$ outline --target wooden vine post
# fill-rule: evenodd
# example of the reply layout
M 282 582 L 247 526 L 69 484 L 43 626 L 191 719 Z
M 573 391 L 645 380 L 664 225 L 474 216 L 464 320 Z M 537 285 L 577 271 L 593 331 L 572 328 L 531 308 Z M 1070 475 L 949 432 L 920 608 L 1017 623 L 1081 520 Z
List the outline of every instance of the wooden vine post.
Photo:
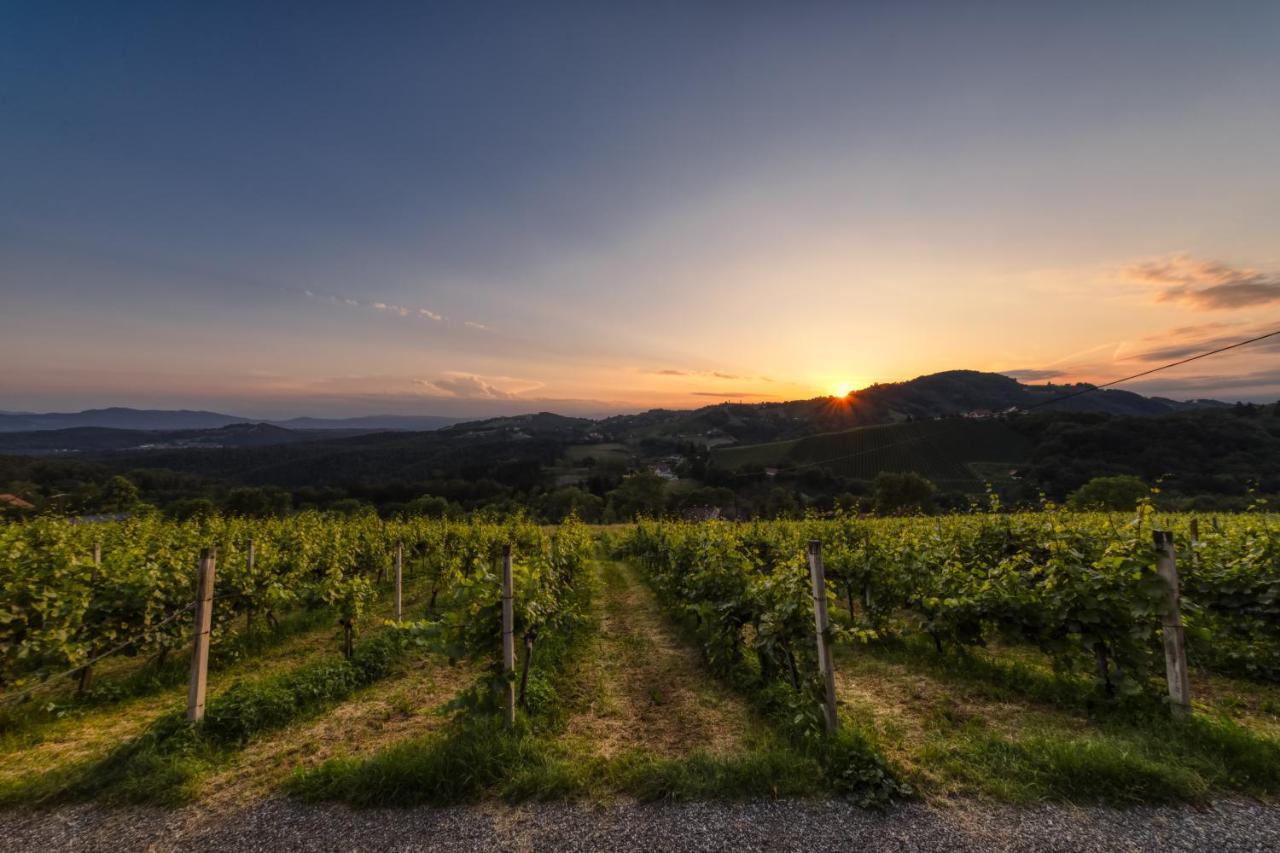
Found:
M 1167 680 L 1172 712 L 1175 717 L 1185 717 L 1190 713 L 1191 705 L 1184 632 L 1180 614 L 1179 581 L 1172 533 L 1167 531 L 1155 531 L 1153 535 L 1157 556 L 1157 571 L 1170 587 L 1169 603 L 1164 612 L 1162 621 Z
M 503 549 L 502 602 L 502 639 L 504 716 L 508 727 L 514 727 L 515 717 L 514 648 L 513 576 L 512 569 L 512 547 L 508 542 Z
M 255 543 L 253 537 L 248 537 L 246 545 L 246 562 L 247 576 L 251 582 L 254 576 L 254 571 L 256 559 Z M 252 631 L 253 627 L 254 605 L 254 601 L 251 596 L 245 607 L 246 617 L 246 631 Z
M 395 621 L 399 623 L 402 619 L 402 582 L 403 560 L 403 544 L 398 542 L 396 546 L 395 559 L 394 597 Z
M 94 540 L 91 556 L 94 568 L 91 577 L 91 589 L 95 591 L 100 579 L 102 559 L 102 546 L 100 540 Z M 91 662 L 81 669 L 78 680 L 77 693 L 82 694 L 86 692 L 92 684 L 93 676 L 93 666 Z
M 215 569 L 216 548 L 204 548 L 200 553 L 194 609 L 193 648 L 190 673 L 187 719 L 197 723 L 204 718 Z
M 808 544 L 808 557 L 814 606 L 819 668 L 823 681 L 825 694 L 824 703 L 825 729 L 828 734 L 834 734 L 837 728 L 837 716 L 834 671 L 830 647 L 830 625 L 827 608 L 825 574 L 822 558 L 820 540 L 810 540 Z

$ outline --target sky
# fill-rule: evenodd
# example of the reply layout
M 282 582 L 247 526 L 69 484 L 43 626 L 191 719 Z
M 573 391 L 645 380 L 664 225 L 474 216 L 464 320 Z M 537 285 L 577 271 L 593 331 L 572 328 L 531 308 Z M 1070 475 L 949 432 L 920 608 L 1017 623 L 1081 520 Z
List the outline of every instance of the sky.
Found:
M 69 411 L 108 405 L 203 408 L 261 417 L 405 413 L 469 416 L 542 410 L 587 414 L 813 397 L 949 369 L 995 370 L 1034 382 L 1106 381 L 1280 326 L 1280 3 L 593 3 L 0 2 L 0 410 Z M 1280 399 L 1280 338 L 1124 386 L 1149 395 L 1260 400 Z

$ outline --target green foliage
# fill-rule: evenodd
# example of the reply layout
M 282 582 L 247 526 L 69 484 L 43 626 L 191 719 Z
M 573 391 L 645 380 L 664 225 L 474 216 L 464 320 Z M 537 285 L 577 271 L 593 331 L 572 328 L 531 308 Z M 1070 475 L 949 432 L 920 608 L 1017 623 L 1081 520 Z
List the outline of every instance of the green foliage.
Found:
M 103 490 L 100 506 L 104 512 L 120 512 L 127 511 L 135 507 L 140 502 L 140 494 L 138 488 L 127 478 L 121 475 L 116 475 L 109 480 Z
M 882 472 L 875 477 L 875 502 L 877 511 L 881 514 L 886 515 L 920 512 L 927 512 L 932 509 L 936 489 L 932 483 L 923 477 L 913 472 L 896 473 Z
M 667 481 L 655 474 L 644 472 L 626 477 L 617 488 L 608 494 L 608 508 L 613 518 L 620 521 L 630 520 L 639 517 L 651 517 L 661 515 L 665 508 L 665 491 Z
M 292 499 L 291 495 L 282 489 L 270 487 L 243 487 L 231 490 L 227 495 L 224 506 L 227 513 L 235 516 L 264 517 L 281 516 L 288 512 L 291 507 Z
M 880 804 L 907 792 L 872 745 L 855 732 L 843 729 L 831 737 L 822 736 L 824 695 L 817 671 L 811 588 L 805 554 L 786 533 L 799 530 L 802 523 L 756 522 L 747 525 L 641 522 L 623 544 L 623 551 L 643 562 L 660 597 L 692 631 L 712 668 L 744 689 L 766 716 L 777 722 L 788 737 L 819 764 L 828 786 L 866 805 Z M 857 631 L 855 636 L 868 637 L 871 632 Z
M 1154 511 L 1145 503 L 1135 517 L 1050 512 L 872 520 L 851 518 L 737 525 L 721 523 L 641 523 L 623 547 L 644 562 L 660 591 L 692 623 L 712 666 L 732 668 L 754 650 L 760 677 L 803 686 L 790 671 L 810 671 L 811 622 L 807 624 L 805 541 L 822 541 L 830 599 L 849 615 L 847 637 L 864 639 L 921 632 L 939 649 L 982 645 L 999 636 L 1038 646 L 1060 669 L 1093 671 L 1105 696 L 1162 694 L 1163 654 L 1158 626 L 1170 592 L 1158 573 L 1151 538 Z M 1273 677 L 1280 668 L 1280 538 L 1269 515 L 1232 516 L 1190 543 L 1188 516 L 1169 516 L 1160 523 L 1174 528 L 1179 548 L 1183 611 L 1193 660 L 1260 677 Z
M 121 654 L 162 656 L 189 641 L 193 579 L 201 548 L 217 546 L 214 640 L 233 635 L 225 629 L 233 622 L 277 624 L 280 613 L 301 607 L 329 611 L 344 629 L 344 648 L 349 654 L 379 585 L 388 579 L 397 542 L 405 546 L 405 572 L 424 571 L 432 585 L 432 607 L 441 595 L 472 597 L 467 614 L 474 619 L 498 604 L 493 562 L 504 540 L 516 543 L 522 588 L 521 625 L 534 629 L 552 621 L 558 595 L 570 585 L 590 546 L 582 525 L 571 519 L 552 537 L 526 521 L 459 523 L 420 518 L 385 524 L 369 514 L 348 518 L 302 512 L 287 518 L 198 517 L 179 522 L 144 515 L 115 523 L 86 525 L 46 516 L 0 525 L 0 687 L 14 688 L 78 666 L 124 643 Z M 93 565 L 94 543 L 101 545 L 102 566 Z
M 1095 477 L 1068 497 L 1067 505 L 1072 509 L 1082 511 L 1092 510 L 1109 511 L 1132 511 L 1143 499 L 1148 497 L 1151 490 L 1140 478 L 1129 475 Z
M 13 792 L 28 798 L 77 800 L 100 796 L 112 801 L 177 805 L 194 795 L 194 778 L 228 750 L 237 749 L 263 733 L 275 730 L 349 696 L 358 689 L 390 675 L 401 658 L 405 645 L 401 630 L 392 628 L 359 645 L 351 658 L 330 659 L 309 664 L 271 678 L 235 683 L 207 703 L 204 721 L 193 725 L 180 710 L 159 717 L 143 734 L 117 747 L 101 761 L 83 767 L 68 778 L 60 774 L 45 783 L 46 790 Z

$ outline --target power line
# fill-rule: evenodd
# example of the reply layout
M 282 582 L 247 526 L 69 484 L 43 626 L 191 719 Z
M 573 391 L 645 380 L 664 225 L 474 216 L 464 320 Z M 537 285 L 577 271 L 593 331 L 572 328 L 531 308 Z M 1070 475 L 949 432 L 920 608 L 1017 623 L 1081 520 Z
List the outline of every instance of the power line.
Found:
M 1068 393 L 1023 407 L 1022 412 L 1058 403 L 1172 368 L 1271 338 L 1280 336 L 1280 328 L 1267 333 L 1168 363 L 1128 376 Z M 885 445 L 827 459 L 790 466 L 789 471 L 801 470 L 847 460 L 918 442 L 934 436 L 928 434 Z M 727 473 L 731 477 L 758 476 L 753 472 Z
M 1056 398 L 1024 407 L 1024 411 L 1059 402 L 1136 379 L 1178 366 L 1215 355 L 1273 337 L 1280 336 L 1280 329 L 1268 333 L 1188 357 L 1153 368 L 1125 377 L 1066 394 Z

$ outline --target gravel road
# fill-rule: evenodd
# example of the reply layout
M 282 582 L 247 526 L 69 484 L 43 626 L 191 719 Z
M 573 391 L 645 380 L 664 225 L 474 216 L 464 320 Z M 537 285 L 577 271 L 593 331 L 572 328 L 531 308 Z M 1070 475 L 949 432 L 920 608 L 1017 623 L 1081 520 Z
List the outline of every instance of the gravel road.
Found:
M 0 811 L 0 851 L 229 851 L 506 851 L 710 851 L 714 850 L 1023 851 L 1280 851 L 1280 805 L 1238 800 L 1222 801 L 1208 808 L 1146 807 L 1124 810 L 1096 807 L 1045 806 L 1022 808 L 964 803 L 955 805 L 909 804 L 877 814 L 834 801 L 658 804 L 616 803 L 604 806 L 565 804 L 354 810 L 336 806 L 311 806 L 275 798 L 230 814 L 209 814 L 194 808 L 172 811 L 76 806 L 43 812 Z

